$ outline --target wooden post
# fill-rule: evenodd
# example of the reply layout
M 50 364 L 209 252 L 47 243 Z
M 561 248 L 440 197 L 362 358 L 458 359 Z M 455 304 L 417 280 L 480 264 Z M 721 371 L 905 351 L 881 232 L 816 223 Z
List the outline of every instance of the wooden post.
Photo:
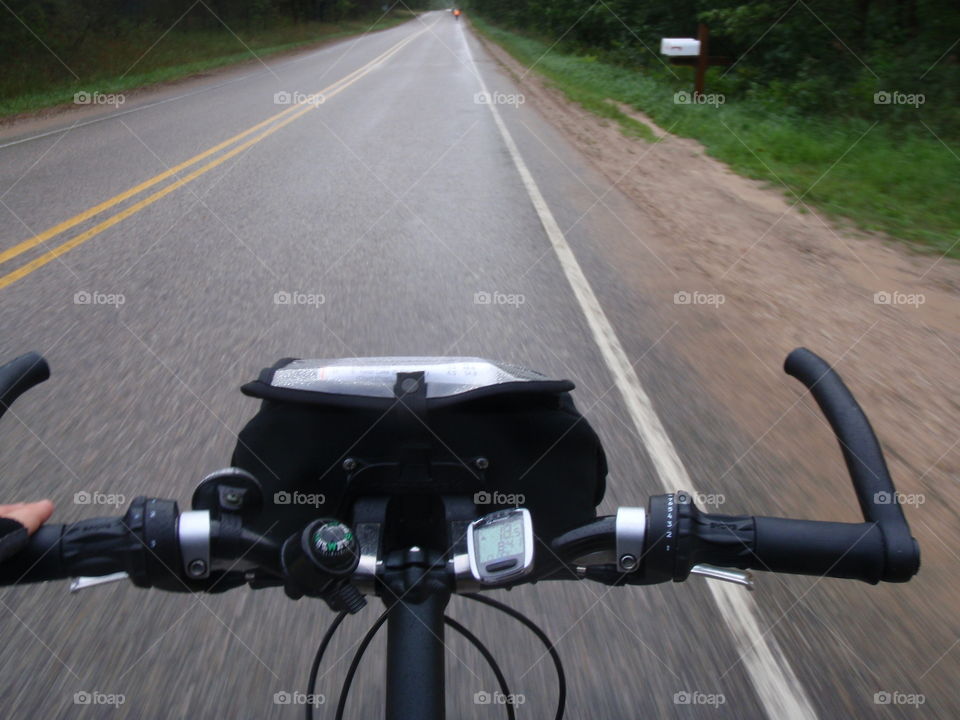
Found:
M 706 24 L 700 23 L 698 27 L 698 39 L 700 43 L 700 51 L 696 68 L 694 98 L 695 99 L 703 95 L 706 71 L 709 65 L 709 50 L 708 46 L 709 38 L 709 32 Z
M 673 56 L 669 58 L 672 64 L 695 68 L 695 80 L 694 97 L 695 101 L 704 94 L 705 78 L 707 69 L 712 66 L 726 66 L 734 63 L 732 58 L 719 56 L 715 57 L 709 56 L 709 28 L 701 22 L 698 26 L 698 38 L 700 45 L 699 55 L 693 56 Z

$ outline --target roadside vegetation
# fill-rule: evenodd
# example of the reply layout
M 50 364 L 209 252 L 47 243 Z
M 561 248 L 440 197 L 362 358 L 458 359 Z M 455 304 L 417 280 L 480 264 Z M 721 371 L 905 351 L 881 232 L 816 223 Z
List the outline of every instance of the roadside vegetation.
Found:
M 863 28 L 876 28 L 878 20 L 857 16 L 847 5 L 839 17 L 829 17 L 832 6 L 812 4 L 820 20 L 801 3 L 788 13 L 790 3 L 773 2 L 694 12 L 692 4 L 670 4 L 671 11 L 630 24 L 630 16 L 648 12 L 615 2 L 599 3 L 577 22 L 584 9 L 564 17 L 567 0 L 560 0 L 538 14 L 534 0 L 473 0 L 473 25 L 525 65 L 538 71 L 571 100 L 600 115 L 620 122 L 628 134 L 653 138 L 616 105 L 622 103 L 643 112 L 665 130 L 701 141 L 709 153 L 743 174 L 772 183 L 803 211 L 804 203 L 841 221 L 910 241 L 918 248 L 960 257 L 960 71 L 960 45 L 950 46 L 960 38 L 960 7 L 937 2 L 927 3 L 922 17 L 910 16 L 908 28 L 885 28 L 872 43 Z M 660 37 L 695 37 L 698 20 L 711 23 L 711 54 L 740 58 L 735 67 L 709 69 L 702 105 L 691 102 L 694 69 L 665 63 L 658 54 Z M 890 4 L 867 1 L 856 6 L 880 11 Z M 857 42 L 835 36 L 837 28 L 850 30 Z M 698 8 L 721 3 L 703 2 Z
M 0 9 L 0 85 L 0 118 L 78 101 L 118 103 L 117 95 L 139 87 L 182 78 L 230 64 L 253 60 L 355 34 L 384 29 L 410 19 L 414 11 L 395 8 L 384 14 L 381 2 L 338 0 L 334 2 L 275 2 L 271 0 L 241 0 L 200 3 L 174 1 L 134 3 L 106 0 L 54 0 L 42 3 L 26 0 L 11 0 L 8 10 Z

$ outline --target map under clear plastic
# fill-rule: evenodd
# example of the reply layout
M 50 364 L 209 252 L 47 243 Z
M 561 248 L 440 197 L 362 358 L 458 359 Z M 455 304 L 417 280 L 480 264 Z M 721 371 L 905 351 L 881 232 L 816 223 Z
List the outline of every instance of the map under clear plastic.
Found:
M 296 360 L 275 371 L 271 383 L 275 387 L 336 394 L 372 397 L 393 397 L 398 373 L 424 371 L 428 398 L 448 397 L 503 383 L 542 381 L 548 379 L 539 373 L 522 367 L 503 364 L 475 357 L 373 357 L 369 358 L 309 359 Z

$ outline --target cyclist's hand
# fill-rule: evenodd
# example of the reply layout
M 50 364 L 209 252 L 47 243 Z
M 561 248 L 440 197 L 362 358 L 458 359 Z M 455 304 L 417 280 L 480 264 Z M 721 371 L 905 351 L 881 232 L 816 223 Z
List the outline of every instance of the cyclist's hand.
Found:
M 36 502 L 0 505 L 0 563 L 15 554 L 25 546 L 29 536 L 35 532 L 52 514 L 54 507 L 50 500 L 44 500 Z

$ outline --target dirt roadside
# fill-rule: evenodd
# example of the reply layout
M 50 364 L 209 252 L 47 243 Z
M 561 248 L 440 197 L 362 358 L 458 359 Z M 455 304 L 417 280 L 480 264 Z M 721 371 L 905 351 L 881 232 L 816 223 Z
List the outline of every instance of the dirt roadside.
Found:
M 700 143 L 668 134 L 633 108 L 621 108 L 653 129 L 659 139 L 655 144 L 623 136 L 619 127 L 571 103 L 540 76 L 530 73 L 498 46 L 478 35 L 490 54 L 503 65 L 533 106 L 561 130 L 619 190 L 631 198 L 657 231 L 651 235 L 610 237 L 609 249 L 625 282 L 665 299 L 684 293 L 655 311 L 678 324 L 669 342 L 702 378 L 702 384 L 756 442 L 788 463 L 797 475 L 773 500 L 785 513 L 853 522 L 855 512 L 851 489 L 842 485 L 840 453 L 811 397 L 800 398 L 800 386 L 781 372 L 787 351 L 803 344 L 825 357 L 850 382 L 882 441 L 893 476 L 902 494 L 922 496 L 923 505 L 906 509 L 924 552 L 924 565 L 944 580 L 959 560 L 953 549 L 960 544 L 960 403 L 956 395 L 960 353 L 960 262 L 914 252 L 897 242 L 844 229 L 786 197 L 783 191 L 734 174 L 725 165 L 706 155 Z M 822 508 L 812 509 L 810 489 L 820 484 L 827 493 Z M 841 504 L 829 499 L 841 493 L 847 497 Z M 651 252 L 671 270 L 651 261 Z M 710 304 L 710 296 L 722 296 L 723 302 Z

